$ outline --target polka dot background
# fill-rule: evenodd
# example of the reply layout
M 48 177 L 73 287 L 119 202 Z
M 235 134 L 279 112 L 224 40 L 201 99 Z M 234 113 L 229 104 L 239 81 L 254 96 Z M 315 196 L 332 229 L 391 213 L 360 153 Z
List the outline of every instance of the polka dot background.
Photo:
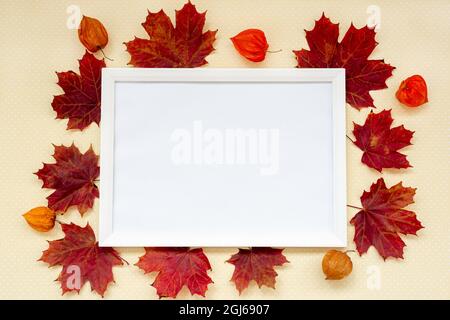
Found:
M 382 22 L 376 38 L 379 44 L 371 58 L 382 58 L 397 68 L 387 83 L 390 88 L 371 93 L 379 109 L 392 109 L 395 125 L 403 124 L 415 132 L 412 146 L 404 149 L 413 167 L 407 170 L 388 170 L 381 175 L 360 163 L 361 151 L 348 143 L 348 204 L 359 205 L 360 194 L 382 175 L 389 185 L 402 181 L 407 186 L 417 187 L 416 203 L 408 207 L 417 213 L 425 228 L 416 236 L 402 236 L 407 245 L 403 260 L 383 260 L 372 247 L 362 258 L 353 253 L 354 272 L 346 279 L 338 282 L 325 281 L 321 269 L 322 249 L 289 249 L 284 251 L 290 263 L 276 269 L 278 273 L 276 289 L 258 288 L 254 283 L 240 297 L 230 281 L 234 266 L 224 262 L 236 248 L 205 249 L 213 269 L 210 274 L 214 282 L 205 295 L 210 299 L 301 299 L 330 298 L 337 299 L 450 298 L 450 185 L 449 162 L 450 78 L 450 1 L 423 1 L 419 0 L 397 1 L 353 1 L 235 0 L 219 1 L 194 0 L 200 11 L 208 10 L 206 28 L 219 30 L 215 46 L 217 50 L 207 58 L 209 67 L 294 67 L 295 60 L 291 50 L 307 47 L 303 29 L 311 29 L 323 11 L 335 22 L 340 22 L 341 36 L 353 21 L 358 28 L 367 23 L 369 6 L 374 4 Z M 66 121 L 57 119 L 50 105 L 54 94 L 60 94 L 54 71 L 78 70 L 77 61 L 85 51 L 78 41 L 76 31 L 67 27 L 70 9 L 79 7 L 82 13 L 100 19 L 108 29 L 110 41 L 104 52 L 115 60 L 106 64 L 111 67 L 124 67 L 130 58 L 122 43 L 136 36 L 146 37 L 141 25 L 148 10 L 157 11 L 162 8 L 173 18 L 174 10 L 182 7 L 184 0 L 171 1 L 145 0 L 134 1 L 112 0 L 0 0 L 0 42 L 2 46 L 0 59 L 0 298 L 28 298 L 99 299 L 98 295 L 90 292 L 89 285 L 85 285 L 79 294 L 67 294 L 62 297 L 57 278 L 61 267 L 50 268 L 37 260 L 47 247 L 46 241 L 61 238 L 62 233 L 59 227 L 45 234 L 35 232 L 27 226 L 20 215 L 33 207 L 46 204 L 45 198 L 52 191 L 41 189 L 41 183 L 34 174 L 44 162 L 52 162 L 53 143 L 69 145 L 73 141 L 84 151 L 91 145 L 99 152 L 99 129 L 95 124 L 82 132 L 66 130 Z M 155 275 L 144 275 L 134 264 L 143 252 L 141 248 L 119 249 L 130 265 L 114 268 L 115 283 L 109 286 L 105 298 L 124 299 L 157 299 L 155 291 L 150 285 Z M 235 51 L 228 38 L 249 27 L 264 29 L 272 50 L 283 49 L 281 53 L 268 55 L 265 61 L 259 64 L 246 63 Z M 417 109 L 406 109 L 396 101 L 394 94 L 401 80 L 413 74 L 422 74 L 429 85 L 429 104 Z M 84 225 L 88 221 L 96 229 L 98 225 L 98 200 L 93 209 L 82 219 L 74 209 L 58 219 Z M 351 135 L 352 121 L 362 123 L 370 110 L 357 111 L 347 106 L 348 131 Z M 354 229 L 349 224 L 349 249 L 355 249 L 352 240 Z M 191 298 L 187 290 L 183 289 L 178 298 Z M 349 220 L 356 212 L 348 209 Z

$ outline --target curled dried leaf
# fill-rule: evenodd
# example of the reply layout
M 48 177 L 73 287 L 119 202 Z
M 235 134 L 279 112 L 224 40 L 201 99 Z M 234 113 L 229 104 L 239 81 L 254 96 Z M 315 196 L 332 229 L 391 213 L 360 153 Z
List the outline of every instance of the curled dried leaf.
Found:
M 100 21 L 96 19 L 91 17 L 83 16 L 78 31 L 79 40 L 83 45 L 86 49 L 93 53 L 97 52 L 98 50 L 103 49 L 107 45 L 108 41 L 108 34 L 104 26 Z
M 352 271 L 352 262 L 350 258 L 346 252 L 342 252 L 337 250 L 328 250 L 324 256 L 322 262 L 322 269 L 325 275 L 327 280 L 339 280 L 344 278 L 349 275 Z
M 40 232 L 45 232 L 49 231 L 54 227 L 55 223 L 55 212 L 51 209 L 47 207 L 37 207 L 32 209 L 24 214 L 23 216 L 29 225 L 34 229 Z

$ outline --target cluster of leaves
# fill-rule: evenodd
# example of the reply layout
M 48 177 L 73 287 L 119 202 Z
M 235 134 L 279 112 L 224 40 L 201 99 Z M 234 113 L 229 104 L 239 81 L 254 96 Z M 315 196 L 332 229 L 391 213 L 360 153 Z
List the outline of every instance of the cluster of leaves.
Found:
M 386 88 L 385 80 L 391 76 L 394 68 L 380 60 L 368 60 L 369 56 L 376 46 L 375 32 L 367 27 L 357 29 L 352 24 L 340 43 L 338 41 L 339 27 L 323 15 L 311 31 L 306 31 L 306 38 L 310 49 L 295 51 L 299 68 L 330 68 L 341 67 L 346 69 L 347 102 L 356 109 L 375 107 L 368 91 Z M 208 62 L 204 59 L 214 50 L 213 45 L 217 31 L 203 31 L 206 12 L 198 13 L 195 6 L 188 2 L 176 14 L 175 28 L 169 18 L 162 10 L 156 13 L 149 12 L 143 26 L 150 39 L 136 38 L 124 44 L 131 57 L 129 64 L 138 67 L 157 68 L 161 67 L 176 68 L 200 67 Z M 403 209 L 412 202 L 416 189 L 403 187 L 401 183 L 387 189 L 383 179 L 379 179 L 361 198 L 362 207 L 351 221 L 356 230 L 354 238 L 358 252 L 363 255 L 371 245 L 375 247 L 383 258 L 403 256 L 404 243 L 398 234 L 415 234 L 422 226 L 413 212 Z M 73 224 L 61 224 L 65 238 L 49 242 L 49 246 L 40 259 L 52 266 L 60 265 L 63 269 L 59 277 L 63 293 L 70 291 L 78 291 L 86 282 L 90 282 L 91 288 L 103 297 L 109 283 L 113 282 L 112 268 L 123 264 L 123 260 L 115 249 L 99 247 L 94 232 L 88 224 L 84 227 Z M 45 165 L 36 174 L 43 182 L 43 188 L 55 189 L 47 199 L 50 212 L 64 213 L 72 206 L 76 206 L 81 215 L 91 208 L 99 194 L 96 184 L 99 174 L 98 157 L 90 147 L 83 155 L 73 143 L 70 147 L 55 146 L 54 163 Z M 204 296 L 209 284 L 213 282 L 208 273 L 212 267 L 202 249 L 180 248 L 145 248 L 145 253 L 135 265 L 147 273 L 157 273 L 152 285 L 160 297 L 176 297 L 184 285 L 193 294 Z M 87 51 L 79 63 L 79 74 L 72 71 L 57 73 L 59 85 L 65 93 L 54 97 L 52 105 L 59 119 L 68 119 L 67 129 L 83 130 L 93 123 L 100 124 L 101 92 L 101 70 L 106 64 Z M 391 128 L 393 121 L 390 110 L 384 110 L 379 113 L 370 113 L 363 125 L 354 124 L 354 144 L 363 151 L 361 162 L 381 172 L 385 168 L 410 168 L 408 160 L 398 150 L 409 145 L 413 133 L 402 126 Z M 240 294 L 254 280 L 259 287 L 263 285 L 274 288 L 277 274 L 274 268 L 288 262 L 281 249 L 265 248 L 241 249 L 227 261 L 235 267 L 231 280 Z M 69 286 L 71 272 L 67 270 L 74 265 L 78 267 L 80 283 Z M 102 45 L 95 45 L 95 49 L 104 47 L 107 41 Z
M 373 245 L 384 259 L 389 257 L 402 258 L 404 243 L 400 238 L 398 233 L 415 235 L 418 230 L 423 228 L 413 212 L 402 209 L 413 202 L 413 197 L 416 189 L 403 187 L 401 182 L 387 189 L 383 177 L 372 185 L 369 192 L 364 191 L 361 197 L 362 208 L 351 220 L 351 224 L 355 226 L 354 241 L 359 254 L 365 253 Z M 385 168 L 406 168 L 411 167 L 405 155 L 397 151 L 409 145 L 414 132 L 405 129 L 403 125 L 391 128 L 393 121 L 390 110 L 384 110 L 379 113 L 370 112 L 363 126 L 354 123 L 353 133 L 356 139 L 353 143 L 363 151 L 361 162 L 380 172 Z
M 377 45 L 375 38 L 375 31 L 366 26 L 358 30 L 352 23 L 340 43 L 338 39 L 339 35 L 339 25 L 333 23 L 323 14 L 312 30 L 306 32 L 306 39 L 309 46 L 309 50 L 302 49 L 294 52 L 298 63 L 297 67 L 304 68 L 346 68 L 346 99 L 348 104 L 357 109 L 375 107 L 369 91 L 382 89 L 387 87 L 386 82 L 395 68 L 381 60 L 368 60 L 370 55 Z M 370 187 L 370 192 L 364 192 L 360 199 L 363 207 L 350 221 L 355 227 L 355 233 L 354 240 L 359 254 L 365 253 L 373 245 L 384 259 L 389 257 L 402 258 L 404 243 L 397 233 L 414 234 L 422 227 L 414 213 L 403 208 L 412 203 L 415 189 L 402 187 L 401 182 L 391 188 L 387 188 L 383 179 L 380 179 Z M 354 123 L 353 133 L 356 139 L 351 141 L 364 152 L 360 161 L 368 166 L 380 172 L 384 169 L 392 168 L 405 169 L 411 166 L 405 155 L 397 151 L 411 144 L 413 132 L 405 129 L 403 125 L 391 128 L 393 121 L 390 110 L 384 110 L 378 113 L 370 112 L 363 126 Z
M 213 50 L 216 31 L 203 32 L 206 13 L 199 13 L 189 1 L 182 9 L 176 12 L 176 28 L 164 12 L 153 13 L 149 12 L 146 20 L 142 25 L 149 35 L 151 39 L 135 39 L 125 44 L 131 57 L 130 64 L 134 66 L 154 68 L 163 67 L 177 68 L 198 67 L 208 63 L 205 59 Z M 55 150 L 53 157 L 56 163 L 46 164 L 36 174 L 43 182 L 43 188 L 55 189 L 48 197 L 48 207 L 34 209 L 26 214 L 27 222 L 37 230 L 46 232 L 54 226 L 54 213 L 63 214 L 74 205 L 82 215 L 93 206 L 95 198 L 100 197 L 96 183 L 99 173 L 98 157 L 91 147 L 84 154 L 73 144 L 69 146 L 54 146 Z M 103 296 L 109 284 L 114 281 L 112 268 L 123 264 L 123 260 L 115 249 L 99 246 L 92 228 L 88 224 L 84 227 L 73 224 L 61 224 L 65 238 L 49 242 L 49 248 L 44 251 L 40 260 L 52 266 L 63 266 L 59 278 L 63 294 L 70 291 L 79 291 L 86 282 L 90 282 L 92 290 Z M 208 286 L 212 281 L 207 272 L 212 268 L 202 249 L 178 248 L 145 248 L 145 253 L 135 265 L 147 273 L 157 272 L 153 285 L 160 297 L 176 297 L 184 285 L 192 294 L 205 295 Z M 101 69 L 106 66 L 104 59 L 100 60 L 87 51 L 79 62 L 79 75 L 73 71 L 57 73 L 58 83 L 64 93 L 53 98 L 52 106 L 59 119 L 68 119 L 67 129 L 84 130 L 93 123 L 100 124 L 101 92 Z M 259 286 L 266 285 L 274 288 L 276 273 L 273 268 L 287 262 L 280 249 L 257 248 L 240 250 L 228 262 L 236 265 L 232 279 L 240 293 L 246 288 L 251 280 L 255 280 Z M 84 17 L 83 30 L 78 31 L 84 36 L 82 42 L 89 51 L 94 52 L 106 45 L 107 40 L 101 45 L 97 44 L 99 34 L 107 38 L 103 25 L 96 19 Z M 49 225 L 42 229 L 42 220 Z

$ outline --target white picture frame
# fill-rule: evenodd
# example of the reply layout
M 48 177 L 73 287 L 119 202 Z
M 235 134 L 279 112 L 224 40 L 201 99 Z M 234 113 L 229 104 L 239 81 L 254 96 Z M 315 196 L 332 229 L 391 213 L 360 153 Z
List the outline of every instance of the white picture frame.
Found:
M 116 247 L 345 247 L 347 243 L 347 217 L 346 217 L 346 102 L 345 102 L 345 69 L 197 69 L 104 68 L 102 73 L 99 245 Z M 260 177 L 263 171 L 262 161 L 244 161 L 239 165 L 224 160 L 228 154 L 241 150 L 223 147 L 229 132 L 242 133 L 238 130 L 251 128 L 259 134 L 259 148 L 264 140 L 275 160 L 278 153 L 276 177 Z M 174 162 L 174 131 L 180 129 L 180 125 L 192 120 L 193 129 L 182 125 L 183 132 L 194 132 L 189 141 L 195 141 L 196 125 L 216 127 L 202 131 L 201 140 L 204 141 L 206 132 L 210 133 L 210 144 L 189 152 L 179 152 L 183 156 L 176 163 L 169 164 L 164 159 L 172 159 Z M 172 143 L 171 158 L 168 153 L 169 147 L 164 143 Z M 263 132 L 272 139 L 261 139 Z M 248 149 L 256 139 L 247 142 Z M 252 154 L 262 156 L 262 150 Z M 211 151 L 212 142 L 217 148 Z

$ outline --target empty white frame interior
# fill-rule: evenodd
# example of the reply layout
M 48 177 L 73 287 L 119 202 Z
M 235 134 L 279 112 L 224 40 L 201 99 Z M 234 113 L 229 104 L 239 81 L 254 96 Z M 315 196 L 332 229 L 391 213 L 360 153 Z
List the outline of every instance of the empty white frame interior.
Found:
M 346 238 L 345 77 L 343 69 L 164 69 L 105 68 L 102 77 L 100 216 L 99 240 L 101 246 L 164 246 L 239 247 L 260 246 L 283 247 L 346 247 Z

